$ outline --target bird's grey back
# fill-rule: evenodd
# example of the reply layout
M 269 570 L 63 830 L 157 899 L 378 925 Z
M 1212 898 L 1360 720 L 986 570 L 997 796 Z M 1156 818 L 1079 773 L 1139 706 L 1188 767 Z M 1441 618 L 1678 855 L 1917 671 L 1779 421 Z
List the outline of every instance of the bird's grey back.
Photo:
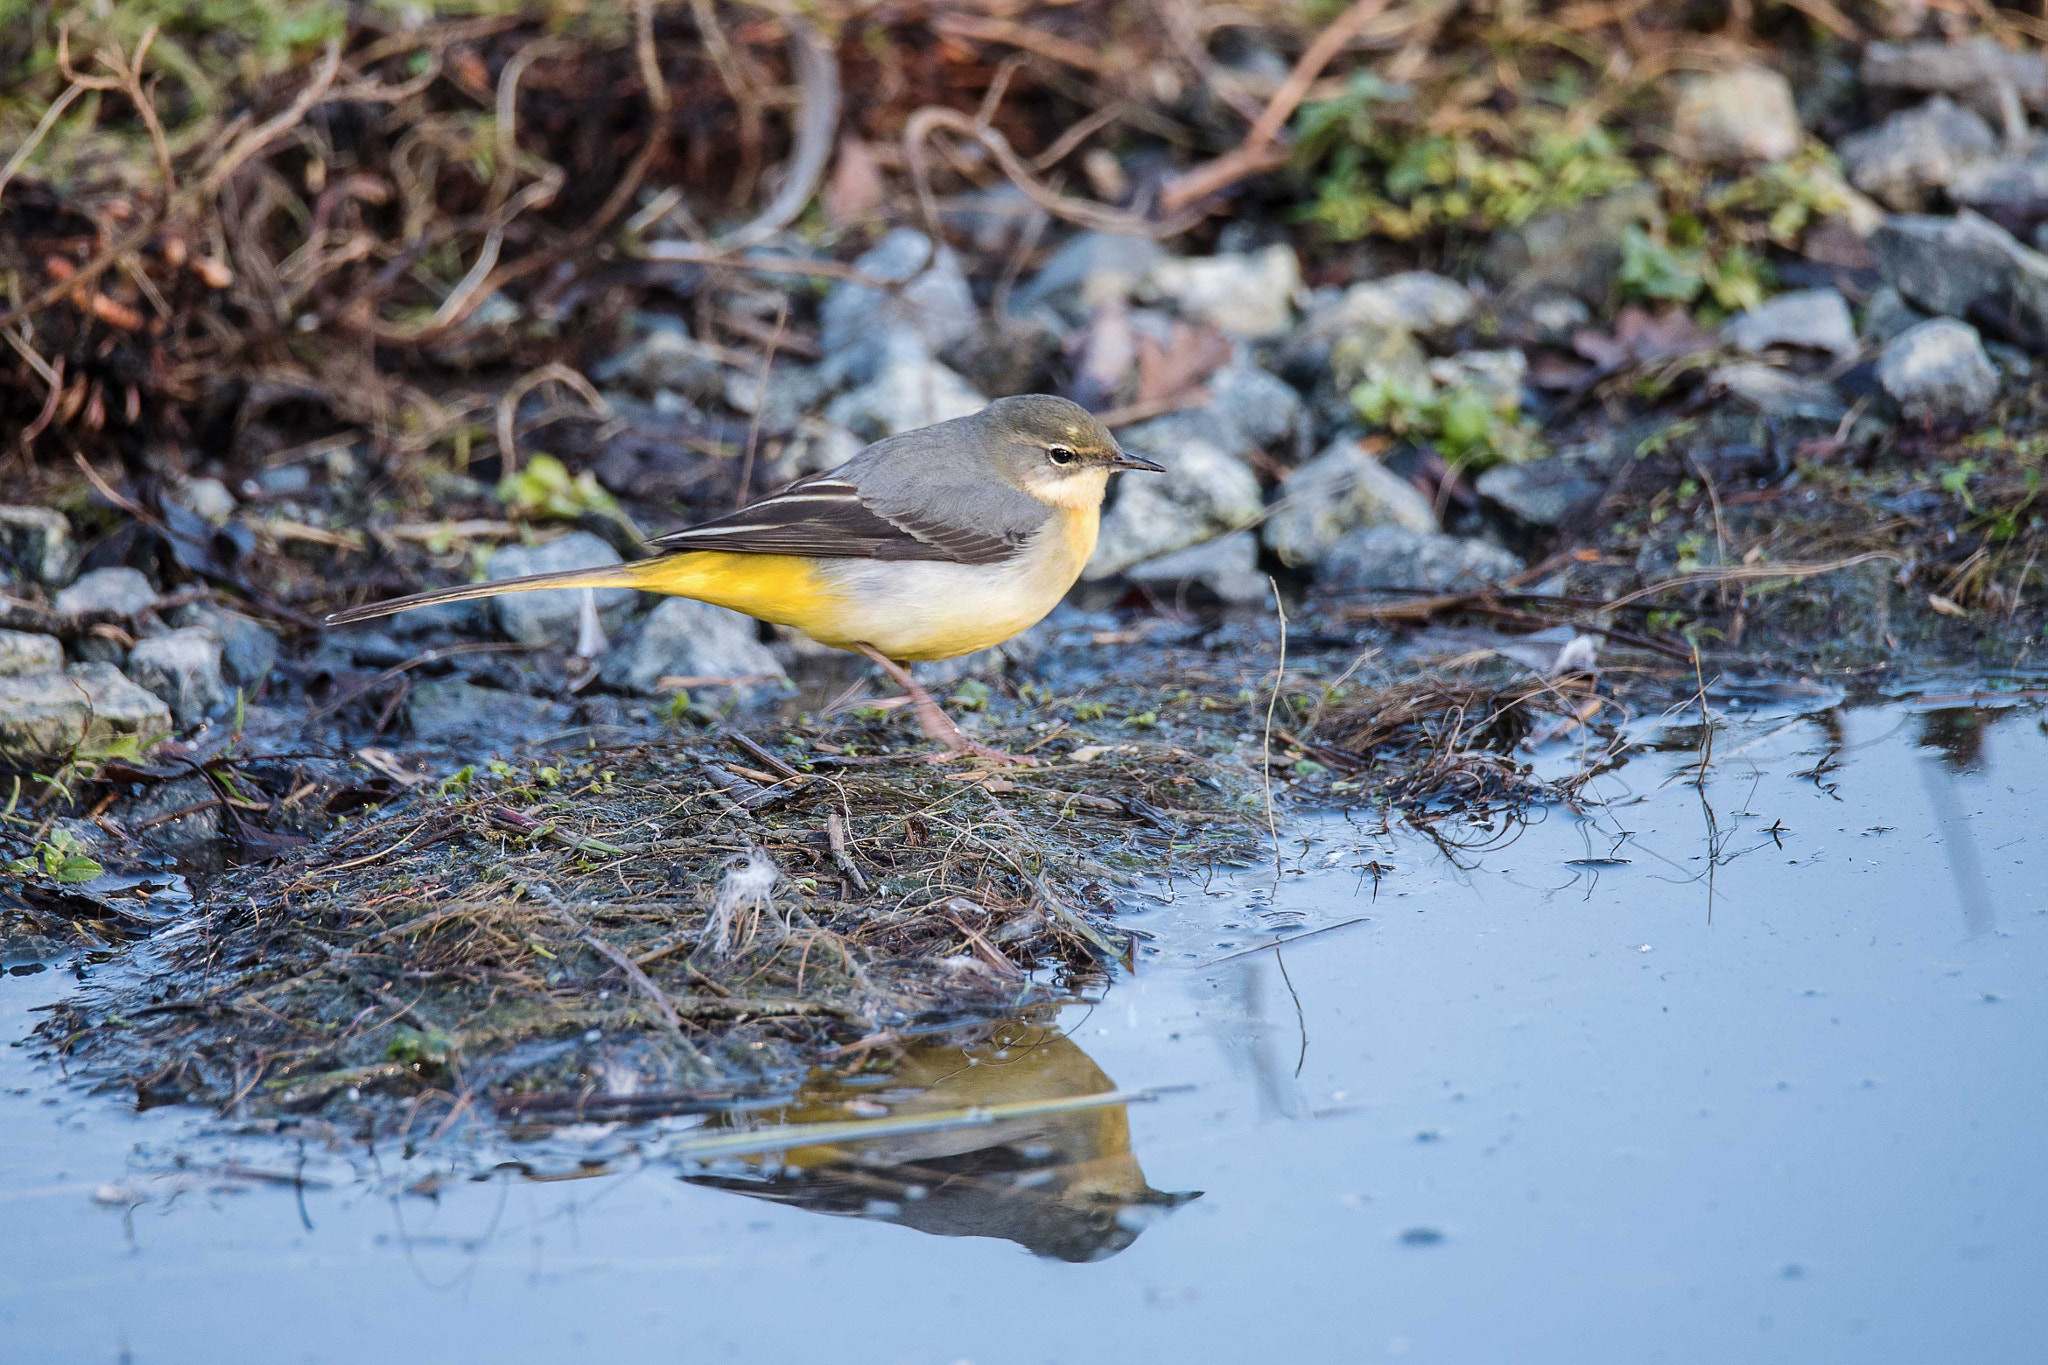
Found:
M 855 484 L 862 502 L 886 518 L 971 530 L 1021 544 L 1053 515 L 1047 506 L 1001 476 L 994 462 L 1001 455 L 993 425 L 984 412 L 887 437 L 869 446 L 834 472 L 833 476 Z

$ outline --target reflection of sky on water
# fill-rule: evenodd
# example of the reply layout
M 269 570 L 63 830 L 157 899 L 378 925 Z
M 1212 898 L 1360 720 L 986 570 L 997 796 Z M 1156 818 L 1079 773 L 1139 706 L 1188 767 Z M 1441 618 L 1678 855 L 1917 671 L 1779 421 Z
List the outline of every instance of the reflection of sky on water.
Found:
M 1260 910 L 1272 868 L 1190 880 L 1133 921 L 1158 937 L 1135 975 L 1043 1036 L 915 1046 L 892 1079 L 809 1094 L 792 1112 L 738 1115 L 728 1127 L 826 1117 L 1185 1082 L 1197 1089 L 1145 1104 L 906 1137 L 868 1158 L 843 1147 L 685 1170 L 659 1154 L 697 1121 L 572 1129 L 514 1152 L 537 1174 L 590 1176 L 545 1181 L 490 1167 L 503 1149 L 476 1152 L 468 1167 L 348 1144 L 188 1136 L 198 1121 L 61 1088 L 11 1050 L 0 1057 L 0 1356 L 45 1361 L 528 1359 L 592 1356 L 946 1362 L 1288 1359 L 1830 1361 L 2030 1358 L 2048 1321 L 2037 1289 L 2047 1265 L 2048 891 L 2039 872 L 2048 757 L 2041 710 L 1924 704 L 1800 715 L 1779 697 L 1716 697 L 1712 765 L 1698 786 L 1698 715 L 1676 717 L 1658 746 L 1595 784 L 1605 805 L 1547 817 L 1450 857 L 1418 837 L 1332 816 L 1288 847 L 1276 904 L 1307 937 L 1274 953 Z M 0 979 L 0 1031 L 19 1038 L 61 978 Z M 227 1163 L 331 1182 L 302 1188 L 221 1173 Z M 1207 1191 L 1160 1222 L 1168 1191 Z M 95 1205 L 109 1183 L 143 1202 Z

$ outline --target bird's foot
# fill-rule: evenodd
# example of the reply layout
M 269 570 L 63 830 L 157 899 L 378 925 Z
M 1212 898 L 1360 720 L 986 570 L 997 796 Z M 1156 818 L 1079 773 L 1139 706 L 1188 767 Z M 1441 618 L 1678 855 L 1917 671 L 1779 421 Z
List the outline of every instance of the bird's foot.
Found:
M 930 756 L 927 762 L 940 763 L 966 758 L 976 758 L 998 765 L 1030 766 L 1036 760 L 986 745 L 968 736 L 943 710 L 929 692 L 900 665 L 870 647 L 860 646 L 861 652 L 875 662 L 905 691 L 920 728 L 927 737 L 942 746 L 944 751 Z

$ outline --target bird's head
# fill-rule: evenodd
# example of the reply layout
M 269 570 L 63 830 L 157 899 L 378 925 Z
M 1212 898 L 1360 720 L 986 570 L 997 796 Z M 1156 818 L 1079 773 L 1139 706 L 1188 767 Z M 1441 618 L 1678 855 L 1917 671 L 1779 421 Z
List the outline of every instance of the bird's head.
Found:
M 978 416 L 988 435 L 987 448 L 1000 477 L 1045 502 L 1082 511 L 1099 507 L 1109 474 L 1122 469 L 1164 473 L 1160 464 L 1124 452 L 1108 429 L 1081 405 L 1051 395 L 1023 395 L 996 400 Z

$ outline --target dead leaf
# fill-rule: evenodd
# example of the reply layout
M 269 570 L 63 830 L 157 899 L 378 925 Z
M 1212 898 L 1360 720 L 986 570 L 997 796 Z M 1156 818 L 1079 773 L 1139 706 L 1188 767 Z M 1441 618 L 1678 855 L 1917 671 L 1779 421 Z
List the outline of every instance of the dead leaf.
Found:
M 1137 341 L 1138 388 L 1133 404 L 1141 405 L 1162 402 L 1202 383 L 1231 359 L 1232 343 L 1220 332 L 1200 325 L 1174 321 L 1164 346 L 1149 336 L 1140 335 Z
M 885 197 L 885 189 L 879 164 L 868 144 L 852 136 L 842 137 L 833 172 L 823 192 L 822 201 L 829 221 L 836 226 L 847 226 L 867 219 L 881 207 Z
M 1960 618 L 1966 616 L 1966 610 L 1953 600 L 1940 594 L 1930 593 L 1927 600 L 1930 607 L 1938 613 L 1947 616 Z

